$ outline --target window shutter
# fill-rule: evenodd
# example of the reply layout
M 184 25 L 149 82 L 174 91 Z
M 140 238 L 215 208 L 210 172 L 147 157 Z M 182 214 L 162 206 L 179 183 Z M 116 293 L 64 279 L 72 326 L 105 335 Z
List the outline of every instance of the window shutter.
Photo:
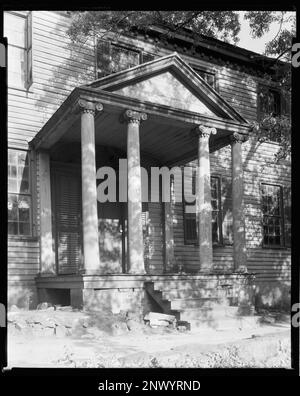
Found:
M 26 73 L 25 88 L 28 89 L 31 87 L 33 81 L 32 78 L 32 12 L 30 12 L 27 17 L 26 24 Z
M 285 244 L 286 248 L 291 246 L 291 188 L 289 187 L 284 187 L 283 190 L 283 200 L 284 220 L 284 226 Z
M 26 51 L 26 61 L 27 65 L 26 76 L 26 89 L 29 89 L 33 82 L 32 60 L 32 12 L 30 12 L 27 17 L 26 32 L 26 38 L 27 42 Z
M 230 178 L 222 177 L 221 184 L 221 193 L 222 215 L 222 229 L 223 245 L 233 245 L 233 232 L 232 227 L 233 229 L 232 206 L 232 182 Z
M 82 243 L 81 239 L 82 235 L 81 228 L 81 194 L 80 177 L 74 173 L 61 173 L 58 171 L 55 172 L 55 224 L 54 224 L 56 232 L 56 252 L 59 274 L 72 274 L 77 272 L 81 265 L 82 255 Z
M 97 78 L 100 78 L 108 74 L 110 74 L 110 67 L 111 59 L 110 54 L 111 50 L 110 49 L 111 47 L 110 42 L 102 40 L 98 40 L 97 42 L 96 53 L 96 72 Z

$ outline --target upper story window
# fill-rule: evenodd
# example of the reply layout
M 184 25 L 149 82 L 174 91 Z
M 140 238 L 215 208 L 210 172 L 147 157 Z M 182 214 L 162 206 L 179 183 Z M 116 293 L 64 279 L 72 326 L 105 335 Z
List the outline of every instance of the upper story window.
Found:
M 266 247 L 277 247 L 290 246 L 291 232 L 291 219 L 290 208 L 291 204 L 290 189 L 275 185 L 263 183 L 261 186 L 262 200 L 263 228 L 263 245 Z
M 30 176 L 30 164 L 28 152 L 20 150 L 9 149 L 8 152 L 8 235 L 15 235 L 30 236 L 32 233 L 32 222 L 31 220 L 32 216 L 31 212 L 32 208 L 31 201 Z
M 32 83 L 32 17 L 31 12 L 26 14 L 22 13 L 8 12 L 4 12 L 4 34 L 8 40 L 8 86 L 17 88 L 28 89 Z
M 97 74 L 96 78 L 100 78 L 106 75 L 128 69 L 143 63 L 151 61 L 156 57 L 153 54 L 147 53 L 138 48 L 128 46 L 110 42 L 108 41 L 99 40 L 97 44 L 96 64 Z
M 197 67 L 192 66 L 192 67 L 196 73 L 206 81 L 212 88 L 216 90 L 218 89 L 217 85 L 217 81 L 216 74 L 215 72 Z
M 281 96 L 280 91 L 268 87 L 262 86 L 260 86 L 259 91 L 259 114 L 260 118 L 264 117 L 265 116 L 271 116 L 275 117 L 281 115 Z

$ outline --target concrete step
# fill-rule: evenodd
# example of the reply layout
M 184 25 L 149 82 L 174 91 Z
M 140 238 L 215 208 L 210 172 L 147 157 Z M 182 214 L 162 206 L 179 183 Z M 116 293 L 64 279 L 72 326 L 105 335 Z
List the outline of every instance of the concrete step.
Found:
M 166 290 L 162 290 L 162 298 L 165 299 L 170 300 L 186 298 L 207 298 L 226 297 L 226 290 L 222 289 L 211 288 L 211 289 L 182 290 L 174 289 Z
M 208 289 L 212 289 L 217 287 L 219 283 L 220 282 L 216 279 L 207 279 L 209 280 L 197 279 L 190 280 L 186 279 L 188 280 L 173 280 L 155 281 L 154 284 L 154 289 L 157 290 L 161 290 L 165 291 L 173 289 L 178 290 L 191 290 Z
M 237 312 L 238 314 L 238 307 L 230 306 L 220 306 L 215 308 L 210 307 L 194 308 L 179 310 L 180 314 L 180 319 L 186 321 L 197 320 L 212 321 L 219 320 L 222 318 L 234 318 L 238 317 Z
M 229 301 L 224 300 L 218 297 L 209 297 L 207 298 L 193 298 L 175 299 L 171 300 L 171 308 L 175 310 L 185 310 L 191 308 L 206 308 L 213 309 L 219 304 L 229 306 Z

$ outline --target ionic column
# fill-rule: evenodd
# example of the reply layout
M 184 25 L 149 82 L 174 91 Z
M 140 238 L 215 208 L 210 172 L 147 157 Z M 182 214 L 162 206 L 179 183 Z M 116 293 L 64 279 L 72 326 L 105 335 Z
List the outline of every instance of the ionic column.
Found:
M 199 253 L 199 270 L 202 272 L 207 272 L 212 271 L 213 263 L 212 238 L 212 232 L 211 197 L 210 169 L 209 146 L 209 139 L 211 134 L 216 134 L 216 129 L 201 125 L 193 130 L 193 134 L 198 136 L 198 164 L 196 188 L 196 207 L 198 231 Z
M 242 143 L 247 140 L 247 136 L 236 133 L 230 136 L 231 143 L 232 165 L 232 203 L 233 225 L 233 243 L 234 265 L 234 270 L 239 271 L 244 271 L 246 268 L 247 255 L 246 251 L 245 234 L 244 205 L 243 171 L 242 150 Z
M 144 259 L 143 233 L 142 226 L 142 205 L 141 182 L 140 153 L 140 147 L 139 128 L 141 121 L 146 120 L 147 116 L 146 114 L 130 110 L 126 110 L 124 114 L 124 119 L 127 123 L 127 141 L 128 191 L 128 220 L 127 224 L 128 234 L 128 272 L 132 274 L 145 274 Z
M 80 99 L 78 103 L 81 109 L 81 153 L 82 199 L 83 242 L 84 254 L 84 272 L 98 272 L 101 270 L 100 265 L 99 242 L 98 231 L 97 197 L 96 180 L 95 140 L 95 132 L 94 117 L 96 111 L 101 111 L 103 108 L 102 104 L 98 103 L 97 104 Z

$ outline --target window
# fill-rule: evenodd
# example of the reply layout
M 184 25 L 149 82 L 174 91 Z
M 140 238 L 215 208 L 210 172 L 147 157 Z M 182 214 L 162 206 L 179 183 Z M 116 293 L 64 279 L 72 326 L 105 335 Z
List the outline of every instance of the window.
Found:
M 107 41 L 99 40 L 97 44 L 97 66 L 96 64 L 97 72 L 97 78 L 100 78 L 106 75 L 128 69 L 138 65 L 144 63 L 151 61 L 156 57 L 153 54 L 147 53 L 139 49 L 113 43 Z
M 290 246 L 291 232 L 290 203 L 290 189 L 275 185 L 267 184 L 261 184 L 262 202 L 263 226 L 263 245 L 267 247 L 277 247 Z M 285 196 L 285 200 L 283 203 L 283 193 Z
M 28 89 L 32 83 L 32 29 L 31 13 L 26 14 L 19 14 L 11 12 L 4 12 L 4 34 L 8 39 L 8 86 Z
M 217 90 L 217 83 L 216 74 L 213 72 L 195 67 L 193 67 L 194 71 L 208 83 L 213 89 Z
M 259 117 L 262 118 L 266 116 L 271 116 L 275 117 L 281 115 L 281 96 L 280 91 L 264 86 L 260 86 L 259 89 Z
M 211 176 L 211 191 L 212 225 L 212 240 L 214 245 L 232 245 L 232 224 L 231 201 L 231 182 L 226 178 L 222 178 L 218 176 Z M 197 234 L 196 203 L 195 201 L 191 202 L 184 201 L 184 226 L 185 244 L 197 244 Z M 196 188 L 196 171 L 194 168 L 192 179 L 192 193 L 195 194 Z
M 8 151 L 8 235 L 19 235 L 30 236 L 32 232 L 31 217 L 31 203 L 29 157 L 28 152 L 10 149 Z

